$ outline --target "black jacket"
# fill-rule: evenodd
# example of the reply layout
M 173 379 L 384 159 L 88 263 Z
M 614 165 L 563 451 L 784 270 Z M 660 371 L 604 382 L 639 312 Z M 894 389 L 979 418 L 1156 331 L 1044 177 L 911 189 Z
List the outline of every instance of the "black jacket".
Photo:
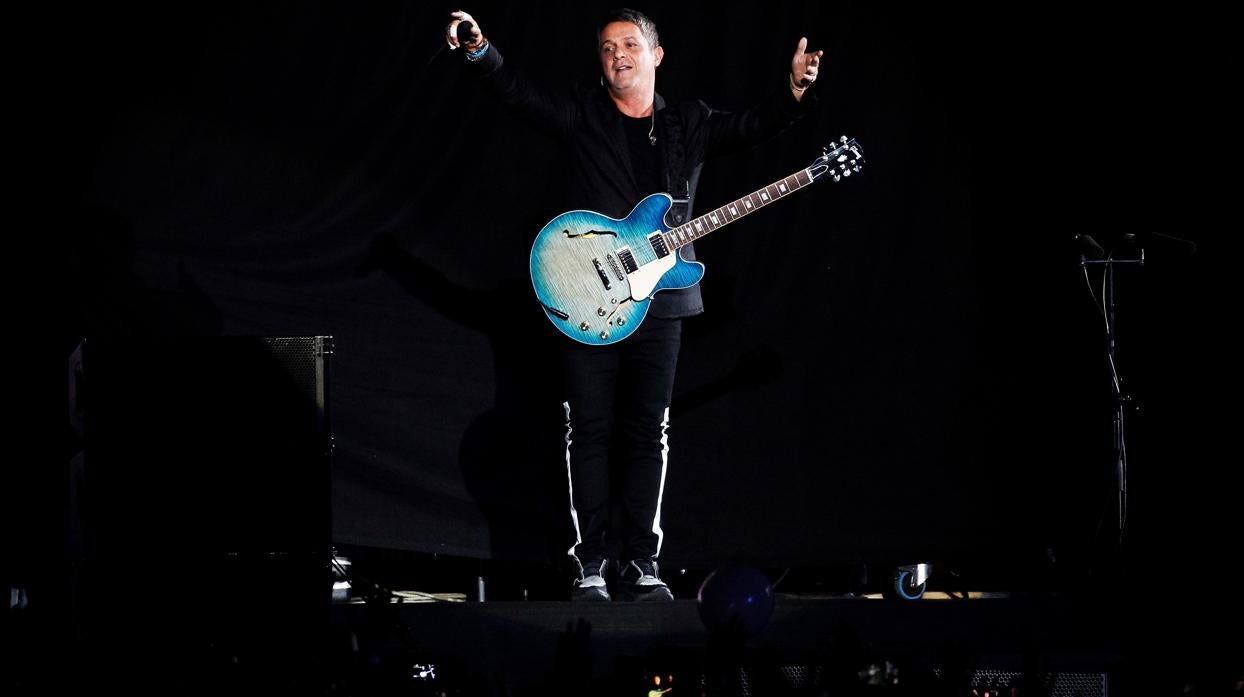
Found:
M 649 192 L 640 191 L 632 172 L 622 115 L 603 87 L 553 93 L 536 86 L 507 65 L 494 44 L 476 62 L 467 61 L 468 69 L 479 76 L 502 103 L 513 108 L 562 144 L 568 169 L 557 183 L 564 187 L 571 208 L 591 210 L 621 219 Z M 660 95 L 656 95 L 656 129 L 663 184 L 676 201 L 666 223 L 676 225 L 690 219 L 701 167 L 705 159 L 763 141 L 775 135 L 816 106 L 811 92 L 798 102 L 784 85 L 747 111 L 735 113 L 716 111 L 697 99 L 668 105 Z M 654 297 L 650 310 L 651 316 L 669 318 L 690 316 L 704 312 L 699 285 L 687 289 L 664 291 Z M 693 244 L 682 249 L 685 258 L 694 259 Z

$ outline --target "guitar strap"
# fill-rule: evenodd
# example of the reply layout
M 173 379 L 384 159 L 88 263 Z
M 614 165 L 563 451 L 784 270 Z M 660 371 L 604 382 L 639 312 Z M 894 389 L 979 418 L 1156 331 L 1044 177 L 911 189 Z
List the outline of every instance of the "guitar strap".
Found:
M 663 127 L 664 159 L 663 165 L 664 189 L 674 199 L 668 216 L 670 220 L 675 226 L 689 220 L 691 203 L 686 166 L 686 153 L 683 121 L 678 109 L 673 107 L 664 109 L 659 113 Z

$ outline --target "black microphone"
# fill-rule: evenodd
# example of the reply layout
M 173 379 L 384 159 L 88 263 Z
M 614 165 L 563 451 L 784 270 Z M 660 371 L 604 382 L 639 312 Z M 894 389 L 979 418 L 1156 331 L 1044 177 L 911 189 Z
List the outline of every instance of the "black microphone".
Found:
M 1091 236 L 1087 234 L 1077 234 L 1075 238 L 1088 252 L 1088 256 L 1094 259 L 1100 259 L 1105 256 L 1105 252 L 1102 246 Z
M 472 39 L 471 31 L 473 28 L 473 23 L 469 21 L 462 21 L 457 25 L 456 34 L 460 47 L 465 47 Z

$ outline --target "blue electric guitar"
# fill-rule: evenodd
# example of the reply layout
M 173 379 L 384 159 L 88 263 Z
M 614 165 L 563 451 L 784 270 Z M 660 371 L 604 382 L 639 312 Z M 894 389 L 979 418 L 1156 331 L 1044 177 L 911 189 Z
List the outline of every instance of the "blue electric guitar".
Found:
M 607 345 L 621 341 L 634 332 L 646 316 L 652 298 L 658 291 L 690 287 L 703 278 L 704 265 L 683 259 L 678 249 L 699 238 L 825 177 L 837 181 L 861 170 L 864 158 L 858 143 L 845 137 L 831 149 L 826 149 L 810 166 L 732 202 L 671 229 L 664 221 L 673 199 L 662 192 L 644 198 L 625 219 L 619 220 L 594 212 L 579 210 L 563 213 L 546 224 L 537 236 L 530 255 L 530 270 L 536 296 L 553 324 L 568 337 L 589 345 Z

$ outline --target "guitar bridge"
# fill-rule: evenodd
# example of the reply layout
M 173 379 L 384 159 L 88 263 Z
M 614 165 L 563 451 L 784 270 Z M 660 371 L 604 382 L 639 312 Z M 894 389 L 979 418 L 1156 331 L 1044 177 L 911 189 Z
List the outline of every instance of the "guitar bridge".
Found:
M 613 254 L 607 254 L 606 259 L 611 270 L 612 270 L 618 281 L 623 281 L 625 277 L 620 266 L 619 265 L 617 260 Z
M 598 275 L 606 290 L 610 290 L 611 286 L 610 279 L 598 259 L 592 259 L 592 263 Z

